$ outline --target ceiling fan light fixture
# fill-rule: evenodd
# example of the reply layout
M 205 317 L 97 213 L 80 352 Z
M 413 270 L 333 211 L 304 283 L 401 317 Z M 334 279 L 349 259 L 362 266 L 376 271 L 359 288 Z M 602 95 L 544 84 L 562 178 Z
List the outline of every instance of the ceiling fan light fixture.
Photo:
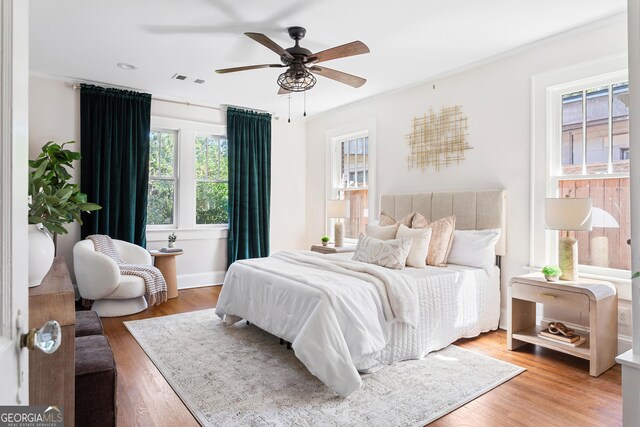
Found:
M 279 75 L 277 82 L 282 89 L 291 92 L 302 92 L 310 89 L 314 87 L 317 80 L 311 73 L 304 69 L 305 70 L 288 71 Z

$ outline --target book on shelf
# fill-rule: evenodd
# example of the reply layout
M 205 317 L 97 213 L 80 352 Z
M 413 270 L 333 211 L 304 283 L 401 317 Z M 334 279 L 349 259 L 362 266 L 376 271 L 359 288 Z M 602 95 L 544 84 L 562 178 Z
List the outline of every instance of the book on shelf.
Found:
M 540 333 L 539 332 L 538 337 L 548 341 L 571 347 L 578 347 L 584 343 L 586 342 L 586 338 L 578 336 L 578 338 L 576 341 L 572 342 L 563 341 L 548 337 Z
M 559 341 L 570 343 L 577 341 L 581 337 L 578 335 L 566 336 L 559 334 L 552 334 L 548 329 L 541 330 L 538 334 L 547 338 L 551 338 L 556 340 Z
M 164 253 L 173 253 L 182 252 L 182 249 L 180 248 L 176 248 L 162 247 L 159 252 Z

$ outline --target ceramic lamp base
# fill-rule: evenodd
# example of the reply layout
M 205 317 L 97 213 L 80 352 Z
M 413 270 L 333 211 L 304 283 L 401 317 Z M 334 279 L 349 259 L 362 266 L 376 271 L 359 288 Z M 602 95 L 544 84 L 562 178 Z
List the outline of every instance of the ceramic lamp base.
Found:
M 337 222 L 336 222 L 334 226 L 334 239 L 335 243 L 334 246 L 337 247 L 342 247 L 343 245 L 344 232 L 343 223 Z
M 574 281 L 578 279 L 578 243 L 576 239 L 571 237 L 563 237 L 559 239 L 559 266 L 562 272 L 561 279 L 563 280 Z

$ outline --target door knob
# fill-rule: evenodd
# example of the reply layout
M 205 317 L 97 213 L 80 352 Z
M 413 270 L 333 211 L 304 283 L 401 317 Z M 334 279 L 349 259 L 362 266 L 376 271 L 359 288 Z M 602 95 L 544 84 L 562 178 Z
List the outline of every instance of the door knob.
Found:
M 20 345 L 22 349 L 25 347 L 31 350 L 35 350 L 36 348 L 47 354 L 53 353 L 57 350 L 61 343 L 62 337 L 61 327 L 57 321 L 52 320 L 45 323 L 41 328 L 28 330 L 28 333 L 21 335 Z

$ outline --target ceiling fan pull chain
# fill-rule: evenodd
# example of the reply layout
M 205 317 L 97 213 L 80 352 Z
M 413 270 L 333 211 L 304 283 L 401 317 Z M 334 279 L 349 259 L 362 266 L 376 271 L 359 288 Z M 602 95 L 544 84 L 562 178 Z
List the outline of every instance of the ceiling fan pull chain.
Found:
M 289 91 L 288 102 L 288 123 L 290 123 L 291 122 L 290 118 L 291 104 L 291 94 Z
M 304 111 L 303 116 L 306 117 L 306 92 L 307 92 L 305 89 L 304 94 Z

